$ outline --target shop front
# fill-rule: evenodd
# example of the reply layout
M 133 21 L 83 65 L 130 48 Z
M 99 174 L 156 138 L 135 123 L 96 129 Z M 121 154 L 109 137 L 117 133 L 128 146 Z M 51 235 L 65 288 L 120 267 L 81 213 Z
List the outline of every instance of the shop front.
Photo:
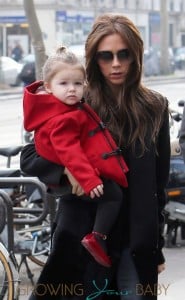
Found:
M 20 50 L 20 54 L 22 50 L 22 55 L 25 55 L 29 53 L 31 49 L 30 50 L 31 44 L 29 35 L 28 24 L 26 18 L 23 16 L 0 16 L 0 55 L 6 56 L 13 57 L 16 52 L 16 48 Z M 18 51 L 17 49 L 17 53 L 18 55 Z

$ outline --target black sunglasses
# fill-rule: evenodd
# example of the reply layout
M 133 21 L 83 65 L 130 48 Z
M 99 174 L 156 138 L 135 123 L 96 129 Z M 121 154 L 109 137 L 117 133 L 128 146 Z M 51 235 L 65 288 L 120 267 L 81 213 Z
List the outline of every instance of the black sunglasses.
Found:
M 120 50 L 116 53 L 115 54 L 110 51 L 98 51 L 96 55 L 96 59 L 100 61 L 100 60 L 104 62 L 110 62 L 114 59 L 114 55 L 116 55 L 118 60 L 122 62 L 128 60 L 130 56 L 130 53 L 128 49 L 122 49 Z

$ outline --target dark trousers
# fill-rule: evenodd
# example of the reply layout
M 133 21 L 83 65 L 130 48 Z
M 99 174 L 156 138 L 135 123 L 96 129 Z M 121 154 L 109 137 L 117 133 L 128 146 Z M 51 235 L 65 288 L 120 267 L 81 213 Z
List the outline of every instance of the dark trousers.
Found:
M 36 285 L 35 290 L 29 300 L 48 300 L 52 299 L 59 300 L 59 299 L 66 300 L 85 300 L 87 296 L 94 291 L 93 280 L 102 284 L 105 278 L 111 278 L 113 272 L 112 268 L 105 268 L 98 264 L 88 253 L 85 248 L 81 245 L 80 241 L 85 235 L 93 230 L 108 233 L 116 219 L 119 211 L 119 206 L 122 200 L 122 192 L 120 187 L 111 181 L 106 183 L 105 182 L 104 196 L 96 199 L 92 199 L 84 197 L 79 197 L 72 195 L 65 195 L 60 201 L 58 210 L 54 224 L 54 230 L 51 253 L 46 264 L 43 269 Z M 63 295 L 60 288 L 58 295 L 51 295 L 51 289 L 55 291 L 63 285 L 76 287 L 80 283 L 84 290 L 84 296 L 77 295 L 78 290 L 72 295 Z M 119 199 L 119 205 L 117 205 L 117 196 Z M 102 299 L 102 296 L 98 296 L 98 300 Z
M 117 282 L 118 290 L 120 293 L 120 300 L 142 300 L 141 293 L 140 294 L 138 290 L 137 292 L 137 288 L 139 281 L 138 275 L 134 264 L 133 259 L 128 248 L 124 248 L 126 249 L 123 249 L 119 266 L 117 274 Z

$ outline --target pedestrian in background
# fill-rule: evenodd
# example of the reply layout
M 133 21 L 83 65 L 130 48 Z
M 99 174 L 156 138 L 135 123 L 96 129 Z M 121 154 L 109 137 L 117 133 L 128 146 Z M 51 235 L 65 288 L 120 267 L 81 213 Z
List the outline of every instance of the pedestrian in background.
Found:
M 24 86 L 26 86 L 34 82 L 35 80 L 36 82 L 36 77 L 35 62 L 27 62 L 23 67 L 19 75 L 19 79 L 22 81 Z
M 11 56 L 15 61 L 20 62 L 23 56 L 23 54 L 24 52 L 22 47 L 20 43 L 18 42 L 20 41 L 15 41 L 15 45 L 12 49 L 11 54 Z
M 184 106 L 182 118 L 180 131 L 179 132 L 179 142 L 182 154 L 182 155 L 185 163 L 185 106 Z

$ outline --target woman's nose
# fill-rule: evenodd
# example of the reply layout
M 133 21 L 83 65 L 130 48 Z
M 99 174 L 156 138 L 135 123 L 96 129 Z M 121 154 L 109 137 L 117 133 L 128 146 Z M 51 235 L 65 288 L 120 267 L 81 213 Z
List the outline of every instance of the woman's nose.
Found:
M 115 56 L 114 54 L 113 58 L 112 63 L 113 66 L 117 66 L 120 65 L 120 62 L 116 54 Z

